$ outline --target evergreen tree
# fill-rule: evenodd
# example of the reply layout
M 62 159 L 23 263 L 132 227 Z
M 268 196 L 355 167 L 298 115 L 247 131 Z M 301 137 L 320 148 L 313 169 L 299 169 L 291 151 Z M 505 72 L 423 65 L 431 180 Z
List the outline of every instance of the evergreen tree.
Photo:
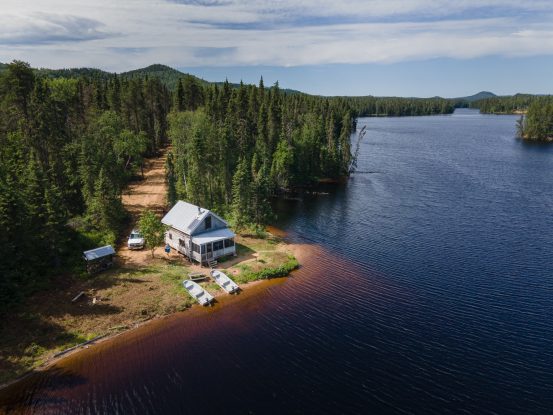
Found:
M 250 217 L 250 182 L 251 178 L 250 171 L 247 160 L 245 158 L 241 158 L 238 163 L 233 179 L 232 192 L 232 215 L 235 227 L 238 229 L 245 227 L 249 223 Z
M 185 102 L 184 90 L 182 82 L 182 80 L 179 80 L 177 84 L 176 100 L 175 104 L 177 109 L 177 111 L 184 111 L 184 100 Z
M 269 170 L 265 162 L 258 171 L 258 172 L 254 174 L 254 178 L 251 183 L 251 200 L 250 204 L 251 210 L 251 217 L 254 224 L 258 226 L 266 225 L 272 214 L 272 210 L 270 204 L 270 191 Z
M 169 207 L 173 207 L 177 200 L 176 180 L 175 173 L 175 168 L 173 160 L 173 153 L 169 152 L 167 156 L 165 170 L 166 168 L 166 180 L 168 192 L 167 195 L 167 200 Z

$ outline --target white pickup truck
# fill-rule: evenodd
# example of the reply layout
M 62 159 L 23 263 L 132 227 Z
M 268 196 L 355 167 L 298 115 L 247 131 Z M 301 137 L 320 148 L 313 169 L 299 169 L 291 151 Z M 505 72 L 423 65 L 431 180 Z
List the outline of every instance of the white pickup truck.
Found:
M 135 249 L 139 250 L 144 248 L 145 241 L 143 237 L 138 230 L 133 230 L 130 235 L 128 239 L 128 247 L 131 251 Z

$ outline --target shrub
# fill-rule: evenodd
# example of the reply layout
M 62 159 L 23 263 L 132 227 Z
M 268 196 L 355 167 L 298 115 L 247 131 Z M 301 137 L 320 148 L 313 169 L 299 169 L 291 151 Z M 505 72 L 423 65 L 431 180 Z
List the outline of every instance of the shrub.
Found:
M 277 267 L 271 268 L 266 268 L 256 272 L 251 271 L 246 269 L 242 272 L 235 278 L 238 283 L 245 283 L 257 280 L 274 278 L 281 277 L 288 275 L 290 272 L 299 267 L 299 263 L 295 257 L 289 254 L 287 262 Z

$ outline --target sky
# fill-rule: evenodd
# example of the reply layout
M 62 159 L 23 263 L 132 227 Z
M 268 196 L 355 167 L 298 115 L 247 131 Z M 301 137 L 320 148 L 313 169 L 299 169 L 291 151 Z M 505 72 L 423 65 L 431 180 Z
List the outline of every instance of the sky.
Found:
M 266 85 L 279 81 L 281 87 L 322 95 L 433 96 L 455 97 L 469 95 L 485 89 L 504 96 L 520 92 L 542 94 L 553 93 L 553 1 L 547 0 L 312 0 L 91 0 L 0 0 L 0 62 L 23 60 L 35 67 L 61 68 L 74 67 L 94 67 L 115 72 L 121 72 L 160 63 L 194 74 L 206 80 L 257 83 L 262 75 Z

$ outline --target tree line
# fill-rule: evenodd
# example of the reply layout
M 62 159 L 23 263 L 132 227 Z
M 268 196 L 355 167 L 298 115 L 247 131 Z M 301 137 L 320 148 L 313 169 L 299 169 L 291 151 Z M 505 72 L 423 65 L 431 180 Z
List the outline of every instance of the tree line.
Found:
M 347 97 L 343 98 L 351 107 L 357 115 L 361 117 L 384 116 L 412 116 L 431 115 L 448 114 L 453 113 L 455 106 L 452 100 L 437 97 L 435 98 L 412 98 L 390 97 L 382 97 L 365 96 L 361 97 Z
M 547 97 L 542 97 L 534 95 L 524 94 L 517 94 L 512 96 L 501 96 L 479 100 L 470 103 L 471 108 L 479 109 L 481 113 L 496 114 L 512 114 L 526 111 L 532 103 L 541 99 L 550 99 Z

